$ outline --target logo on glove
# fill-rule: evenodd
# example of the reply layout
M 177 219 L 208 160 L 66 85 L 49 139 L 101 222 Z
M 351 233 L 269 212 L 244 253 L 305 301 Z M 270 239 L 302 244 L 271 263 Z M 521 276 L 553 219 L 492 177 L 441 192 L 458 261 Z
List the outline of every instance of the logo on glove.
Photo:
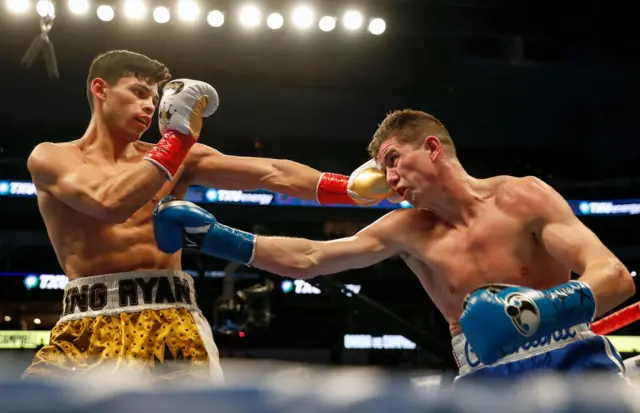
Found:
M 184 83 L 180 81 L 173 81 L 169 83 L 163 88 L 163 95 L 168 96 L 170 96 L 178 93 L 183 90 L 184 86 Z
M 161 107 L 158 115 L 159 123 L 161 127 L 162 128 L 166 127 L 169 123 L 173 115 L 176 111 L 171 112 L 171 107 L 173 106 L 169 104 L 168 108 L 162 107 Z
M 526 337 L 530 337 L 535 334 L 540 324 L 540 312 L 534 301 L 529 297 L 520 293 L 512 293 L 507 296 L 505 300 L 505 311 L 520 334 Z

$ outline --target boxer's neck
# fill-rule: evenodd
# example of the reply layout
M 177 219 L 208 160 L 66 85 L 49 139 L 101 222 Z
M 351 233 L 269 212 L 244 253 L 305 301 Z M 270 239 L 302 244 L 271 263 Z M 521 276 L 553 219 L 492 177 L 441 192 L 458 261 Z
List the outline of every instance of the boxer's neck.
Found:
M 87 130 L 82 138 L 88 151 L 100 154 L 106 161 L 115 163 L 117 161 L 128 157 L 135 143 L 118 137 L 117 132 L 110 129 L 107 123 L 103 121 L 101 117 L 97 116 L 93 116 Z
M 429 192 L 432 194 L 426 199 L 424 208 L 429 210 L 442 220 L 452 226 L 468 226 L 475 215 L 478 207 L 486 196 L 488 189 L 483 183 L 483 181 L 472 177 L 466 172 L 459 162 L 455 161 L 448 161 L 437 166 L 438 175 L 433 184 L 434 190 Z

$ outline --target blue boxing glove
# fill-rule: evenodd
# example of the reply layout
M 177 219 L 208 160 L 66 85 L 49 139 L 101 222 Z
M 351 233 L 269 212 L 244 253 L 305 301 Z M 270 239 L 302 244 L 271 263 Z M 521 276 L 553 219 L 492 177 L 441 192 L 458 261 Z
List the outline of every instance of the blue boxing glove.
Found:
M 184 247 L 198 248 L 203 253 L 227 260 L 244 264 L 249 264 L 253 259 L 256 236 L 218 223 L 214 216 L 194 203 L 170 197 L 166 197 L 155 207 L 153 215 L 154 234 L 158 248 L 165 253 L 172 254 Z
M 579 281 L 568 281 L 570 282 L 542 291 L 522 287 L 498 284 L 488 285 L 477 289 L 467 295 L 464 302 L 460 324 L 468 342 L 479 360 L 486 365 L 492 364 L 501 358 L 518 350 L 522 345 L 549 335 L 557 330 L 584 323 L 590 323 L 595 316 L 596 306 L 594 296 L 588 285 Z

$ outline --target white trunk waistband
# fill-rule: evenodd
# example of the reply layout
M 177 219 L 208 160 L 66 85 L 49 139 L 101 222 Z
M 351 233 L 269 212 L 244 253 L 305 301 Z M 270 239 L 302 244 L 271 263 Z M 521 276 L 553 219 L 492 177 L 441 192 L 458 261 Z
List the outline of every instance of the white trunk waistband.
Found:
M 60 321 L 63 322 L 78 319 L 96 317 L 100 315 L 112 315 L 124 312 L 139 312 L 149 309 L 186 308 L 192 311 L 198 310 L 195 290 L 192 277 L 184 272 L 175 270 L 149 270 L 118 273 L 79 278 L 66 283 L 63 301 L 63 311 Z
M 540 339 L 529 342 L 520 347 L 517 351 L 504 357 L 491 365 L 486 365 L 480 362 L 463 334 L 453 337 L 452 341 L 453 353 L 459 368 L 459 374 L 462 375 L 487 367 L 505 364 L 515 361 L 524 359 L 556 349 L 566 346 L 568 344 L 586 339 L 596 335 L 590 328 L 588 324 L 581 324 L 555 331 L 551 335 L 544 336 Z

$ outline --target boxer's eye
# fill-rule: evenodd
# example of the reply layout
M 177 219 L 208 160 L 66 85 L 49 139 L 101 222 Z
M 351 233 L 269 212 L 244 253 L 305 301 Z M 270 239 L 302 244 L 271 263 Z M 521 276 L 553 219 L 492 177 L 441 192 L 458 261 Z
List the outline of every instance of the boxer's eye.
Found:
M 397 165 L 395 165 L 397 161 L 398 157 L 396 153 L 390 153 L 392 154 L 388 154 L 385 158 L 385 165 L 388 167 L 394 167 Z

